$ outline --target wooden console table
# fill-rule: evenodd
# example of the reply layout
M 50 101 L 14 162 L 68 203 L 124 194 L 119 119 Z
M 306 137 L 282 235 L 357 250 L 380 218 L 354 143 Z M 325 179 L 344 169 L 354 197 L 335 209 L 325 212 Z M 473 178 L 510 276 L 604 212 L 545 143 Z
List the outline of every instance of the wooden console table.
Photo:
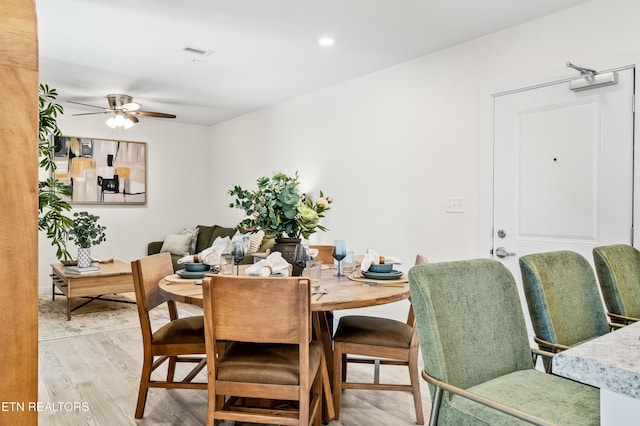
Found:
M 130 292 L 134 292 L 131 267 L 129 263 L 117 260 L 110 263 L 99 264 L 101 270 L 93 273 L 76 274 L 66 273 L 65 266 L 59 263 L 51 264 L 52 270 L 52 299 L 55 300 L 56 290 L 56 286 L 67 299 L 67 314 L 68 320 L 71 320 L 71 312 L 97 299 L 108 300 L 123 302 L 122 300 L 105 299 L 101 297 L 106 294 L 110 294 Z M 72 309 L 71 306 L 71 299 L 79 297 L 89 298 L 90 299 Z

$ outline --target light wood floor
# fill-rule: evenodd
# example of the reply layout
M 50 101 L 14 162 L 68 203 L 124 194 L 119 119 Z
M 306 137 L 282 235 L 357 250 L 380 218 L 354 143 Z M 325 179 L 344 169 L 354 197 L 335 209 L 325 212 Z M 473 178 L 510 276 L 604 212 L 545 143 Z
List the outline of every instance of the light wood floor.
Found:
M 133 417 L 137 395 L 142 356 L 141 332 L 135 328 L 41 342 L 39 346 L 39 401 L 46 411 L 40 410 L 39 425 L 75 425 L 206 425 L 206 391 L 153 389 L 149 391 L 144 418 L 136 421 Z M 340 421 L 331 422 L 330 426 L 415 425 L 415 415 L 411 394 L 402 392 L 392 392 L 348 390 L 343 393 Z M 381 379 L 390 382 L 409 382 L 406 368 L 386 366 L 381 368 Z M 373 368 L 367 365 L 349 365 L 350 380 L 368 380 Z M 427 423 L 430 407 L 428 389 L 421 379 L 423 406 Z M 200 380 L 206 380 L 206 373 L 201 373 Z

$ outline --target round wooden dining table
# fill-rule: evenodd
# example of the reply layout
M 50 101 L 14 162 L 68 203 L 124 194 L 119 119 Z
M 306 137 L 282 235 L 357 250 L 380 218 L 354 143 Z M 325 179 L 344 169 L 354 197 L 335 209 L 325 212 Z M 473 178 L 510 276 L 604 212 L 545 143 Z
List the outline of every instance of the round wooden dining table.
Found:
M 336 277 L 334 268 L 327 268 L 322 271 L 319 292 L 311 294 L 311 304 L 313 328 L 316 339 L 322 342 L 327 363 L 327 377 L 324 377 L 329 414 L 328 420 L 334 419 L 333 405 L 330 390 L 330 385 L 333 370 L 332 319 L 332 311 L 368 307 L 386 304 L 403 300 L 408 298 L 410 293 L 405 274 L 402 279 L 391 282 L 358 278 L 352 279 L 346 276 Z M 159 282 L 159 291 L 166 297 L 175 301 L 203 307 L 203 296 L 202 285 L 189 280 L 170 280 L 164 279 Z
M 345 276 L 341 277 L 334 277 L 335 269 L 328 268 L 323 270 L 319 288 L 327 293 L 312 294 L 311 301 L 311 311 L 320 312 L 375 306 L 403 300 L 409 298 L 409 288 L 407 283 L 390 282 L 387 285 L 384 281 L 368 280 L 352 280 Z M 196 305 L 202 307 L 203 303 L 202 286 L 189 280 L 175 282 L 164 279 L 159 282 L 160 292 L 170 299 L 180 302 Z

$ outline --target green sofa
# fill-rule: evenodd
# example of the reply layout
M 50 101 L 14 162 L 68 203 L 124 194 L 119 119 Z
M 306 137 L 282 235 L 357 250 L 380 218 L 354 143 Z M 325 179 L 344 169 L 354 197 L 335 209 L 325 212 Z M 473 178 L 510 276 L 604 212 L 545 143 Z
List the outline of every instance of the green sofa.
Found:
M 216 225 L 210 226 L 198 225 L 198 232 L 195 253 L 199 253 L 212 245 L 214 241 L 217 237 L 233 237 L 238 228 L 229 228 Z M 155 241 L 148 243 L 147 254 L 150 255 L 160 253 L 164 241 Z M 264 253 L 273 246 L 275 242 L 274 238 L 265 236 L 260 247 L 257 251 L 259 253 Z M 183 256 L 171 254 L 174 271 L 184 268 L 176 262 Z M 249 253 L 241 263 L 244 264 L 249 264 L 253 263 L 253 256 Z M 247 231 L 239 230 L 243 233 Z

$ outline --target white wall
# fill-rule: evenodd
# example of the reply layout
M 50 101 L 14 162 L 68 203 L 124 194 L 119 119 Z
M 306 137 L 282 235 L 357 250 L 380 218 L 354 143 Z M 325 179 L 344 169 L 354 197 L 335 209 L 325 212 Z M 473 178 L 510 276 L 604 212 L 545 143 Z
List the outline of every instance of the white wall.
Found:
M 403 257 L 407 269 L 418 251 L 437 261 L 489 256 L 487 252 L 478 250 L 479 234 L 490 232 L 479 228 L 480 180 L 491 179 L 490 175 L 480 175 L 479 161 L 480 93 L 497 82 L 549 71 L 571 76 L 578 73 L 564 67 L 567 60 L 589 67 L 591 60 L 640 49 L 640 29 L 636 21 L 640 13 L 640 3 L 632 0 L 599 0 L 359 78 L 214 126 L 211 132 L 215 156 L 234 157 L 234 153 L 243 152 L 247 158 L 212 171 L 216 196 L 220 196 L 234 184 L 253 185 L 257 177 L 277 171 L 292 172 L 298 169 L 303 182 L 316 191 L 321 189 L 336 199 L 324 222 L 331 230 L 317 237 L 320 242 L 330 243 L 335 238 L 346 239 L 348 247 L 360 252 L 370 246 L 383 254 Z M 465 212 L 461 214 L 444 213 L 447 196 L 465 197 Z M 219 217 L 238 219 L 240 213 L 228 210 Z M 390 315 L 400 316 L 398 308 L 385 309 Z
M 95 248 L 95 258 L 116 257 L 128 261 L 145 254 L 146 242 L 198 223 L 233 225 L 243 217 L 241 211 L 227 208 L 231 199 L 225 194 L 235 184 L 252 187 L 258 177 L 278 171 L 292 173 L 298 169 L 305 190 L 322 191 L 336 199 L 324 222 L 331 231 L 312 236 L 312 242 L 330 243 L 336 238 L 346 239 L 349 249 L 361 252 L 370 246 L 385 255 L 403 257 L 407 270 L 419 251 L 435 262 L 485 256 L 477 247 L 481 230 L 479 224 L 480 180 L 491 178 L 479 172 L 480 93 L 494 83 L 542 72 L 576 73 L 564 67 L 566 60 L 588 67 L 593 60 L 640 49 L 640 3 L 633 0 L 597 0 L 593 2 L 285 102 L 208 128 L 150 119 L 121 134 L 104 126 L 102 116 L 91 122 L 84 117 L 64 117 L 59 121 L 65 134 L 149 142 L 149 203 L 145 207 L 79 206 L 101 216 L 108 228 L 108 241 Z M 49 287 L 49 265 L 56 257 L 44 237 L 40 246 L 40 287 Z M 459 214 L 444 213 L 445 199 L 449 196 L 465 197 L 465 213 Z M 401 317 L 405 303 L 379 308 L 380 313 Z M 183 194 L 193 187 L 193 197 Z
M 116 258 L 128 262 L 146 255 L 147 242 L 162 240 L 166 234 L 179 232 L 183 227 L 214 223 L 215 215 L 212 211 L 212 196 L 209 187 L 210 154 L 209 131 L 207 127 L 181 124 L 165 120 L 142 117 L 138 125 L 125 131 L 112 130 L 104 124 L 106 117 L 102 115 L 74 117 L 70 114 L 87 111 L 77 111 L 65 107 L 65 115 L 59 118 L 58 123 L 64 135 L 108 139 L 124 140 L 147 143 L 147 204 L 139 206 L 105 205 L 73 205 L 73 211 L 88 211 L 101 217 L 99 222 L 107 227 L 106 234 L 107 240 L 98 246 L 92 248 L 92 257 L 99 259 Z M 40 293 L 51 292 L 50 264 L 56 261 L 55 249 L 40 231 L 39 248 L 39 281 Z M 75 258 L 76 246 L 71 241 L 69 251 Z

